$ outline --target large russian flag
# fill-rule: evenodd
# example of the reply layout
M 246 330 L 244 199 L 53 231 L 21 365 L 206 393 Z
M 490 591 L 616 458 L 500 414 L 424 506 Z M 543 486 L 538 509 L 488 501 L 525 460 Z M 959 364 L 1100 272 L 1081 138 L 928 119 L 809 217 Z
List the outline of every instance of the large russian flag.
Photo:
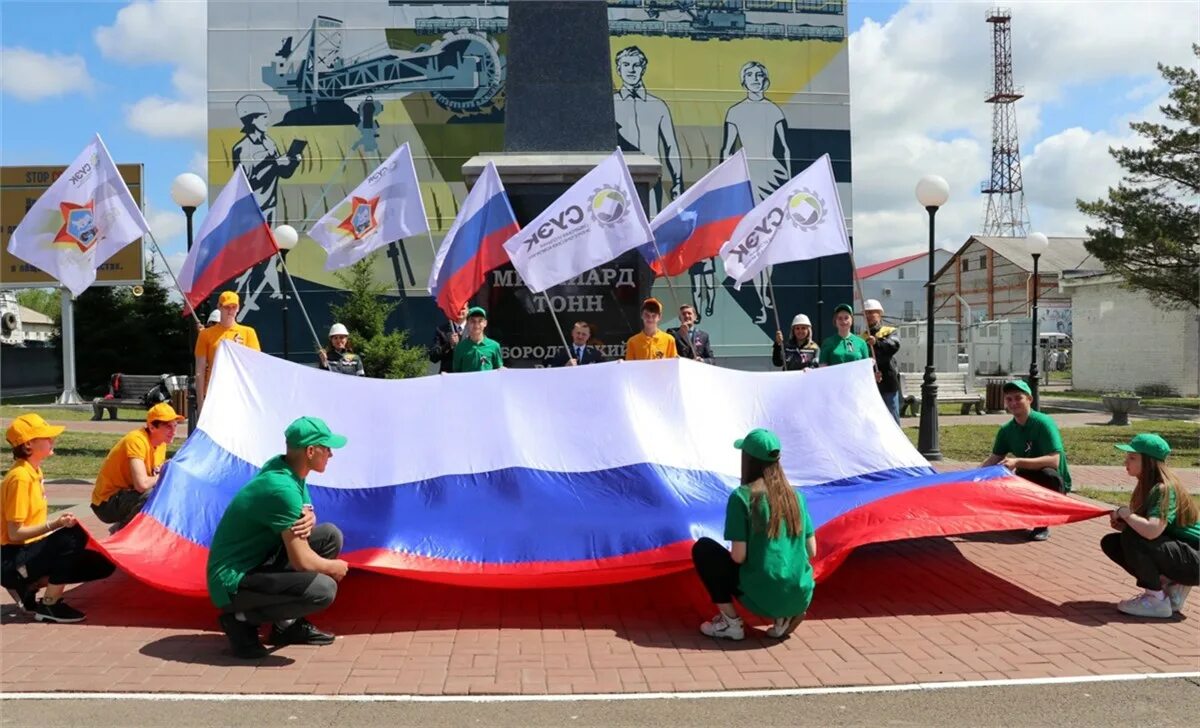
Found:
M 193 309 L 218 287 L 253 266 L 278 253 L 278 248 L 268 223 L 252 192 L 243 170 L 237 166 L 232 177 L 212 203 L 179 274 L 179 282 L 187 302 Z
M 335 522 L 345 534 L 344 556 L 353 566 L 433 582 L 503 588 L 591 585 L 629 581 L 690 569 L 690 546 L 702 535 L 722 540 L 727 498 L 740 479 L 740 454 L 731 444 L 752 427 L 767 426 L 780 435 L 787 478 L 802 491 L 818 534 L 817 578 L 825 577 L 857 546 L 881 541 L 1060 524 L 1106 514 L 1107 510 L 1034 486 L 998 467 L 941 475 L 934 473 L 891 418 L 878 395 L 869 361 L 801 373 L 747 373 L 678 360 L 609 364 L 553 370 L 508 369 L 484 374 L 389 381 L 335 376 L 230 344 L 222 344 L 198 430 L 169 462 L 147 505 L 131 525 L 100 544 L 124 570 L 162 589 L 202 595 L 208 547 L 226 505 L 267 459 L 283 450 L 283 429 L 299 415 L 317 415 L 350 440 L 323 473 L 312 473 L 308 481 L 318 521 Z
M 509 254 L 503 246 L 520 228 L 494 164 L 489 162 L 475 185 L 468 194 L 453 224 L 443 240 L 431 270 L 428 287 L 440 307 L 450 318 L 457 319 L 462 308 L 481 287 L 488 272 L 509 261 Z
M 656 242 L 638 248 L 648 264 L 659 276 L 674 276 L 684 273 L 694 263 L 716 256 L 744 215 L 755 206 L 744 150 L 740 150 L 724 161 L 659 213 L 651 223 Z

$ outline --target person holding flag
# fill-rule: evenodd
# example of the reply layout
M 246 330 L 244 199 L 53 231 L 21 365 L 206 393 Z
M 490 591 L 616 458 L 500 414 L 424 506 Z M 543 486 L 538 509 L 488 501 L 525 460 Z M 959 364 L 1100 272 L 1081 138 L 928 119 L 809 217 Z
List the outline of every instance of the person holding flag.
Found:
M 148 225 L 100 137 L 98 134 L 25 214 L 11 236 L 7 250 L 14 256 L 40 269 L 56 279 L 76 297 L 95 281 L 97 268 L 119 251 L 139 238 L 151 233 Z
M 398 240 L 420 234 L 429 234 L 430 230 L 409 145 L 405 143 L 397 149 L 342 201 L 317 221 L 307 233 L 328 253 L 325 270 L 332 271 L 354 264 L 375 250 Z
M 195 360 L 197 410 L 202 409 L 218 348 L 222 341 L 227 340 L 246 346 L 257 351 L 261 350 L 256 332 L 252 327 L 237 323 L 236 318 L 240 305 L 238 294 L 233 291 L 225 291 L 220 294 L 218 301 L 218 309 L 221 315 L 218 323 L 207 328 L 198 335 L 194 352 Z

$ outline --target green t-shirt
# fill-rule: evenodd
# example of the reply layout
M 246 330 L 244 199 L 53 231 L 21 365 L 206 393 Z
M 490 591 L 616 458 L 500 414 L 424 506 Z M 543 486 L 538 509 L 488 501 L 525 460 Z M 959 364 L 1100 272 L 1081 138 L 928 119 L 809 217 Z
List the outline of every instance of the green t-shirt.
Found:
M 477 344 L 469 338 L 463 338 L 456 347 L 454 352 L 452 372 L 473 372 L 500 369 L 503 365 L 500 344 L 486 336 Z
M 1184 541 L 1195 547 L 1200 547 L 1200 522 L 1186 526 L 1178 525 L 1177 520 L 1177 513 L 1175 493 L 1174 489 L 1168 489 L 1168 510 L 1165 520 L 1161 514 L 1160 502 L 1163 486 L 1160 484 L 1152 489 L 1147 499 L 1147 518 L 1159 518 L 1166 521 L 1165 534 L 1172 538 Z
M 282 533 L 288 529 L 301 517 L 303 506 L 312 502 L 305 482 L 296 476 L 284 459 L 282 454 L 267 461 L 258 474 L 236 494 L 223 514 L 212 540 L 207 563 L 207 582 L 211 600 L 219 609 L 228 606 L 242 579 L 247 572 L 265 563 L 283 547 Z
M 727 503 L 724 536 L 726 540 L 747 542 L 747 556 L 739 571 L 739 587 L 744 605 L 758 615 L 775 618 L 796 616 L 806 612 L 811 601 L 814 588 L 813 571 L 806 548 L 806 539 L 813 534 L 813 525 L 802 495 L 796 492 L 803 521 L 803 536 L 795 537 L 788 535 L 786 521 L 782 522 L 780 535 L 773 539 L 767 536 L 766 529 L 769 519 L 769 507 L 765 495 L 758 499 L 759 525 L 751 524 L 751 485 L 741 485 L 731 493 Z
M 865 340 L 852 333 L 845 338 L 835 335 L 826 338 L 820 348 L 819 360 L 822 366 L 841 364 L 870 358 L 870 354 Z
M 1072 489 L 1072 484 L 1064 448 L 1058 428 L 1049 416 L 1035 410 L 1031 410 L 1024 426 L 1018 424 L 1015 418 L 1002 426 L 997 432 L 992 450 L 993 454 L 1002 457 L 1010 454 L 1019 458 L 1034 458 L 1044 456 L 1055 452 L 1059 453 L 1059 461 L 1058 470 L 1064 482 L 1065 489 L 1068 493 Z

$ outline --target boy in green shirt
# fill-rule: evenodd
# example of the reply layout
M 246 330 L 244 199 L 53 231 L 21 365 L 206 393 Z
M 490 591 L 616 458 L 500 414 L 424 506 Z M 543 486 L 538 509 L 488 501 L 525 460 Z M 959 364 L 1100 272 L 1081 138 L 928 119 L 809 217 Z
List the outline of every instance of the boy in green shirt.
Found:
M 1071 491 L 1071 479 L 1064 448 L 1058 428 L 1050 417 L 1032 409 L 1032 393 L 1027 382 L 1018 380 L 1006 383 L 1003 388 L 1005 408 L 1014 418 L 998 430 L 990 456 L 982 464 L 982 468 L 1001 463 L 1020 477 L 1061 493 Z M 1041 527 L 1030 531 L 1030 540 L 1043 541 L 1049 537 L 1049 528 Z
M 732 542 L 730 551 L 711 538 L 701 538 L 693 546 L 692 555 L 694 567 L 720 612 L 713 619 L 701 625 L 700 630 L 706 636 L 736 640 L 744 639 L 744 626 L 732 603 L 735 596 L 752 612 L 775 619 L 767 634 L 772 637 L 785 638 L 800 624 L 811 602 L 814 588 L 812 561 L 816 554 L 816 543 L 812 521 L 800 493 L 788 483 L 779 462 L 781 444 L 773 432 L 756 428 L 733 444 L 742 451 L 742 484 L 730 494 L 727 505 L 724 538 Z
M 456 373 L 463 372 L 473 372 L 499 369 L 503 367 L 500 344 L 484 335 L 487 324 L 487 312 L 481 307 L 471 307 L 468 312 L 466 322 L 467 337 L 462 339 L 456 346 L 453 357 L 452 371 Z
M 344 447 L 347 438 L 332 433 L 322 419 L 302 416 L 285 430 L 287 453 L 268 459 L 258 474 L 236 494 L 222 516 L 212 540 L 207 563 L 207 581 L 211 601 L 222 613 L 218 622 L 229 639 L 234 656 L 251 659 L 267 654 L 259 639 L 259 624 L 273 622 L 268 642 L 277 646 L 292 644 L 331 645 L 334 635 L 317 630 L 304 616 L 327 608 L 336 597 L 337 585 L 347 573 L 348 563 L 337 558 L 343 543 L 342 533 L 334 524 L 316 524 L 305 479 L 310 472 L 324 472 L 335 448 Z

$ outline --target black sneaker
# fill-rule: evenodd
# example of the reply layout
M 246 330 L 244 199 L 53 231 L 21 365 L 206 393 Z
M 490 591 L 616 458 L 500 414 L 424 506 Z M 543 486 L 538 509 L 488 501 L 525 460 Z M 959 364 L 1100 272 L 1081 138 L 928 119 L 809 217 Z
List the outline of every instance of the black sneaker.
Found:
M 268 639 L 269 643 L 276 646 L 291 645 L 328 645 L 334 642 L 335 636 L 331 633 L 321 631 L 305 618 L 296 619 L 288 628 L 282 630 L 276 625 L 272 626 Z
M 217 621 L 229 640 L 232 652 L 236 657 L 244 659 L 254 659 L 263 657 L 268 654 L 266 648 L 260 643 L 257 626 L 249 623 L 237 620 L 233 614 L 222 614 Z
M 86 614 L 70 606 L 64 601 L 60 600 L 52 604 L 47 604 L 43 601 L 38 603 L 33 610 L 35 620 L 60 623 L 76 623 L 84 621 Z
M 1046 541 L 1050 536 L 1048 527 L 1043 527 L 1039 528 L 1036 528 L 1030 531 L 1029 538 L 1032 541 Z

